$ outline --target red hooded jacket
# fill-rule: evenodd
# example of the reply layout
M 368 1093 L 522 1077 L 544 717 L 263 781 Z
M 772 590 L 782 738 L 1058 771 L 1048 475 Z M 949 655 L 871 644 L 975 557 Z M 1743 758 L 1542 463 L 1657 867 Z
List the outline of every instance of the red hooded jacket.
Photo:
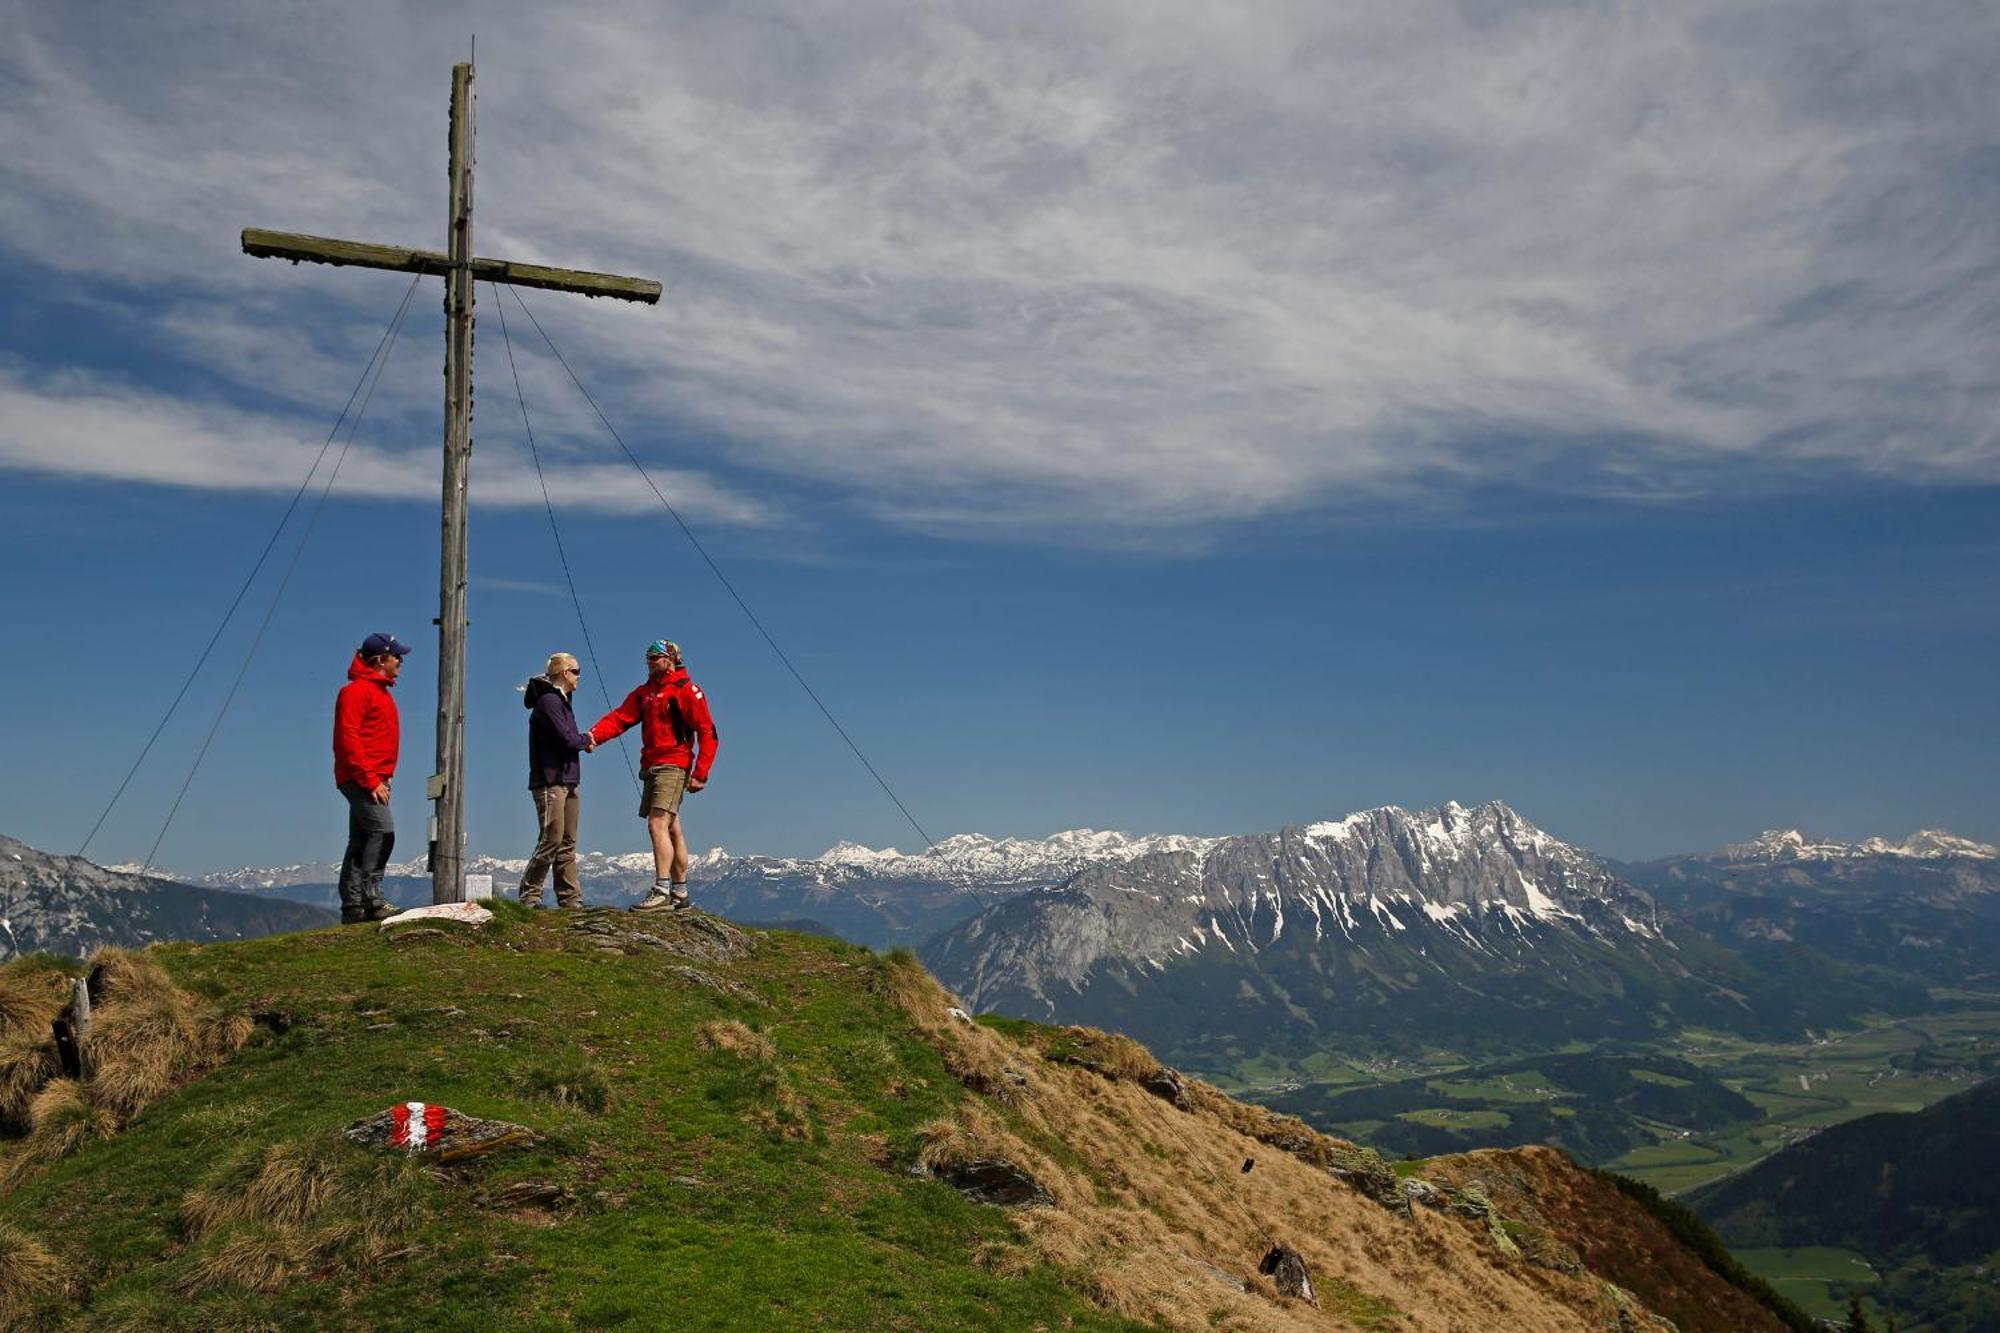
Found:
M 692 781 L 705 783 L 717 752 L 719 741 L 704 691 L 692 682 L 685 668 L 677 668 L 660 682 L 649 681 L 632 691 L 621 705 L 600 719 L 590 730 L 590 736 L 600 744 L 615 738 L 635 724 L 642 724 L 642 767 L 674 766 L 689 770 Z
M 394 682 L 366 662 L 358 652 L 347 672 L 349 683 L 338 692 L 334 714 L 333 747 L 335 785 L 353 782 L 370 791 L 394 775 L 399 752 L 399 713 L 390 690 Z

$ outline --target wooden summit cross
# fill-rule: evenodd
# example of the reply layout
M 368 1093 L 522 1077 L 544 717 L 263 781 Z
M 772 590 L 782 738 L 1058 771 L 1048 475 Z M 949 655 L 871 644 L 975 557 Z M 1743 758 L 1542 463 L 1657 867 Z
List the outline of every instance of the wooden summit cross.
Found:
M 464 687 L 467 561 L 467 489 L 473 407 L 472 388 L 475 279 L 657 304 L 662 288 L 657 281 L 475 257 L 472 252 L 474 136 L 471 62 L 454 66 L 450 107 L 448 249 L 443 253 L 249 228 L 242 231 L 242 248 L 248 255 L 438 275 L 445 278 L 446 348 L 438 674 L 437 769 L 428 782 L 427 795 L 436 803 L 428 838 L 434 903 L 464 900 Z

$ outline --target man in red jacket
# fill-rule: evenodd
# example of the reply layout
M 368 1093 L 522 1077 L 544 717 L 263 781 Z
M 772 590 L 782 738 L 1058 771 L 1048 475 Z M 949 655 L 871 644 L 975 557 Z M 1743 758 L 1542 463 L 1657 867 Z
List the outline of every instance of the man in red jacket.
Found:
M 701 790 L 705 785 L 719 745 L 705 692 L 689 679 L 678 644 L 664 639 L 654 641 L 647 649 L 649 680 L 630 693 L 622 704 L 592 726 L 589 737 L 600 746 L 636 724 L 642 725 L 642 767 L 645 777 L 639 814 L 648 821 L 656 868 L 656 881 L 650 893 L 634 909 L 688 911 L 692 906 L 686 884 L 690 858 L 679 814 L 683 794 Z
M 333 746 L 335 782 L 349 804 L 349 834 L 338 885 L 343 923 L 350 924 L 383 919 L 396 913 L 381 895 L 381 883 L 394 843 L 394 828 L 390 810 L 391 785 L 399 753 L 399 714 L 391 691 L 410 648 L 389 634 L 377 633 L 365 638 L 348 670 L 348 683 L 337 695 L 334 717 Z

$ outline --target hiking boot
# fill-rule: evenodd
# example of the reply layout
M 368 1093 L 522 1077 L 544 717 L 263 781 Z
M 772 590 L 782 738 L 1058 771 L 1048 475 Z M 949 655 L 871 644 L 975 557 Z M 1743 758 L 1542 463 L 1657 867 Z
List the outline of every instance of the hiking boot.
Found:
M 691 911 L 693 907 L 688 890 L 683 886 L 674 886 L 669 893 L 669 899 L 671 910 L 677 913 Z
M 645 898 L 632 906 L 631 910 L 637 912 L 651 912 L 671 909 L 674 905 L 674 899 L 670 893 L 654 888 Z
M 396 907 L 383 900 L 378 900 L 365 909 L 361 919 L 365 921 L 380 921 L 399 914 L 402 909 Z
M 370 920 L 366 908 L 353 908 L 343 907 L 341 911 L 341 925 L 363 924 Z

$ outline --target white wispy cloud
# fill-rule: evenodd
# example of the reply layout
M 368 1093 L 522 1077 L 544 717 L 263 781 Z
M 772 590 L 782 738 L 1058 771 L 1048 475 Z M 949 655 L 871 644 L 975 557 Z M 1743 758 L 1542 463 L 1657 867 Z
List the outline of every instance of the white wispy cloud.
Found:
M 242 224 L 438 245 L 445 74 L 479 30 L 482 253 L 665 277 L 660 310 L 529 296 L 627 432 L 712 440 L 682 480 L 729 522 L 756 516 L 705 469 L 782 478 L 887 521 L 943 531 L 1022 534 L 1181 531 L 1296 510 L 1451 504 L 1495 486 L 1649 501 L 1872 482 L 1950 485 L 2000 483 L 1990 346 L 1997 330 L 2000 11 L 1981 3 L 1592 5 L 854 4 L 835 10 L 769 1 L 736 5 L 348 6 L 274 20 L 263 5 L 215 3 L 136 12 L 107 29 L 77 5 L 24 10 L 0 80 L 0 243 L 60 281 L 110 281 L 162 306 L 161 351 L 315 411 L 345 395 L 375 320 L 348 270 L 281 269 L 234 253 Z M 101 474 L 208 486 L 270 470 L 247 459 L 258 419 L 163 397 L 147 403 L 160 449 L 83 449 Z M 54 433 L 65 415 L 101 426 L 99 398 L 16 379 L 5 405 Z M 591 425 L 539 358 L 528 362 L 530 400 L 579 437 Z M 509 409 L 490 298 L 481 325 L 482 424 Z M 52 466 L 10 427 L 0 462 Z M 359 467 L 381 487 L 417 455 Z
M 339 496 L 436 502 L 438 483 L 438 445 L 390 447 L 344 431 L 312 471 L 327 438 L 295 418 L 72 376 L 52 382 L 24 383 L 18 376 L 0 370 L 0 467 L 85 479 L 136 482 L 212 490 L 294 492 L 310 474 L 315 492 L 330 482 Z M 658 500 L 628 464 L 571 462 L 547 472 L 548 500 L 561 509 L 633 514 L 657 512 Z M 716 522 L 757 525 L 772 520 L 768 507 L 716 485 L 698 473 L 649 466 L 649 475 L 675 503 Z M 545 503 L 541 483 L 524 452 L 481 449 L 475 457 L 475 505 L 538 508 Z

